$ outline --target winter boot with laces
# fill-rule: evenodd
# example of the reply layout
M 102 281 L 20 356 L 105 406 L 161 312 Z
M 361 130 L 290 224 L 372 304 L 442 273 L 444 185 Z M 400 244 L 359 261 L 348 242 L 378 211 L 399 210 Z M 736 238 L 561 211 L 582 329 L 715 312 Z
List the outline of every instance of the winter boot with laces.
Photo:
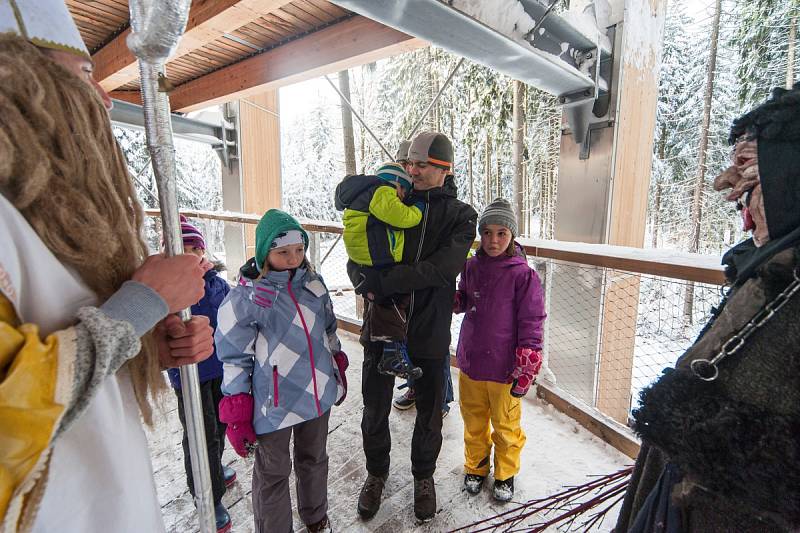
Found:
M 435 516 L 436 510 L 436 497 L 434 480 L 431 476 L 430 478 L 414 479 L 414 510 L 416 518 L 421 522 L 428 522 Z
M 474 474 L 466 474 L 464 480 L 464 486 L 467 492 L 472 495 L 477 495 L 481 491 L 483 484 L 485 480 L 485 476 L 482 476 Z
M 407 379 L 413 384 L 413 380 L 418 379 L 422 376 L 423 372 L 421 368 L 414 366 L 407 352 L 406 343 L 402 342 L 390 341 L 383 344 L 382 355 L 377 367 L 378 372 L 382 374 Z
M 493 488 L 493 495 L 494 499 L 500 502 L 508 502 L 513 498 L 514 490 L 514 479 L 513 476 L 505 480 L 495 480 Z
M 332 533 L 332 528 L 328 516 L 326 515 L 319 521 L 313 524 L 307 525 L 307 529 L 309 533 Z
M 382 494 L 388 474 L 380 477 L 369 474 L 361 490 L 358 501 L 358 512 L 361 517 L 365 519 L 370 519 L 377 513 L 380 508 Z

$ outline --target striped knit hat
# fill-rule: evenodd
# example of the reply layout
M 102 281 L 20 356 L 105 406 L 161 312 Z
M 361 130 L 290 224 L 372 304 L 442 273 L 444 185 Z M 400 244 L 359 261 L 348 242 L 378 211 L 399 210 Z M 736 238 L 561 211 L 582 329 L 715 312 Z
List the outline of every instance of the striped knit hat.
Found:
M 480 233 L 485 226 L 493 224 L 508 228 L 515 237 L 519 235 L 518 230 L 517 220 L 511 205 L 508 201 L 502 198 L 497 198 L 488 205 L 484 210 L 479 220 L 478 229 Z
M 454 158 L 454 152 L 452 144 L 448 137 L 443 134 L 435 132 L 422 132 L 413 139 L 409 148 L 408 155 L 408 160 L 425 162 L 448 171 L 452 170 Z
M 412 183 L 409 176 L 401 164 L 393 162 L 388 162 L 381 165 L 376 171 L 376 176 L 383 181 L 399 183 L 404 189 L 409 190 L 412 188 Z
M 206 246 L 203 235 L 201 233 L 198 228 L 191 224 L 185 216 L 180 215 L 181 229 L 182 237 L 184 245 L 199 247 L 205 250 Z

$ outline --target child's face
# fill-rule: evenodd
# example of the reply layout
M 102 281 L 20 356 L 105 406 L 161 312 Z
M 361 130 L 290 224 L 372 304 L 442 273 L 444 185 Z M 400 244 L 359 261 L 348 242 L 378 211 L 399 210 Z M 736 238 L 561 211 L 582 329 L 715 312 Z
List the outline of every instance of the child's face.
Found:
M 511 231 L 507 228 L 503 226 L 492 224 L 488 224 L 482 229 L 481 236 L 481 247 L 486 254 L 491 257 L 497 257 L 506 251 L 513 237 Z
M 271 250 L 266 258 L 270 269 L 276 271 L 283 271 L 297 268 L 303 263 L 305 256 L 305 248 L 303 244 L 292 244 Z
M 184 244 L 183 248 L 184 250 L 184 254 L 192 254 L 202 258 L 204 255 L 205 251 L 203 248 L 196 246 Z

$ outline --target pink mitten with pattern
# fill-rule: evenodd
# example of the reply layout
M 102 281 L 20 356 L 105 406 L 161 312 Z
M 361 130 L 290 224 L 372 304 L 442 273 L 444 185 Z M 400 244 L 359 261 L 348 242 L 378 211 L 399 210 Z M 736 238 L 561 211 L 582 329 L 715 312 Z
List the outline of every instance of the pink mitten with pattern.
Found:
M 223 397 L 219 405 L 219 417 L 220 421 L 227 424 L 226 435 L 231 445 L 239 456 L 246 457 L 257 443 L 257 438 L 252 424 L 254 403 L 253 395 L 245 393 L 242 393 Z
M 515 368 L 512 373 L 513 383 L 510 393 L 515 397 L 521 397 L 525 395 L 533 383 L 541 368 L 542 362 L 542 357 L 541 350 L 523 347 L 516 348 L 516 363 Z

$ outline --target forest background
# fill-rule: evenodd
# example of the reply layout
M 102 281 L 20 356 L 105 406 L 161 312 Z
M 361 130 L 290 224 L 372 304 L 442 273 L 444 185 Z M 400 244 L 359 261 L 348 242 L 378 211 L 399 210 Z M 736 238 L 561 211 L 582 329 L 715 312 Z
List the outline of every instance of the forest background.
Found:
M 797 73 L 796 42 L 800 0 L 671 0 L 667 7 L 645 246 L 716 254 L 743 238 L 738 214 L 710 186 L 713 179 L 728 163 L 730 151 L 726 138 L 731 120 L 764 100 L 772 87 L 787 86 Z M 448 133 L 456 148 L 455 174 L 460 197 L 480 211 L 488 201 L 500 195 L 510 199 L 517 178 L 524 192 L 522 234 L 546 239 L 553 238 L 562 112 L 553 97 L 467 60 L 425 120 L 423 127 Z M 284 207 L 298 216 L 324 220 L 341 220 L 332 203 L 334 187 L 347 172 L 369 173 L 387 158 L 358 121 L 347 126 L 349 113 L 326 82 L 317 80 L 281 89 L 282 185 Z M 348 89 L 353 106 L 391 152 L 407 136 L 460 58 L 432 46 L 340 73 L 338 86 Z M 212 210 L 222 209 L 219 159 L 209 147 L 197 143 L 177 141 L 179 206 Z M 140 199 L 148 207 L 157 207 L 155 185 L 142 133 L 115 127 L 136 181 Z M 516 148 L 523 157 L 521 176 L 515 176 L 513 125 L 514 106 L 520 112 L 523 133 Z M 221 226 L 209 227 L 212 241 L 221 243 Z

